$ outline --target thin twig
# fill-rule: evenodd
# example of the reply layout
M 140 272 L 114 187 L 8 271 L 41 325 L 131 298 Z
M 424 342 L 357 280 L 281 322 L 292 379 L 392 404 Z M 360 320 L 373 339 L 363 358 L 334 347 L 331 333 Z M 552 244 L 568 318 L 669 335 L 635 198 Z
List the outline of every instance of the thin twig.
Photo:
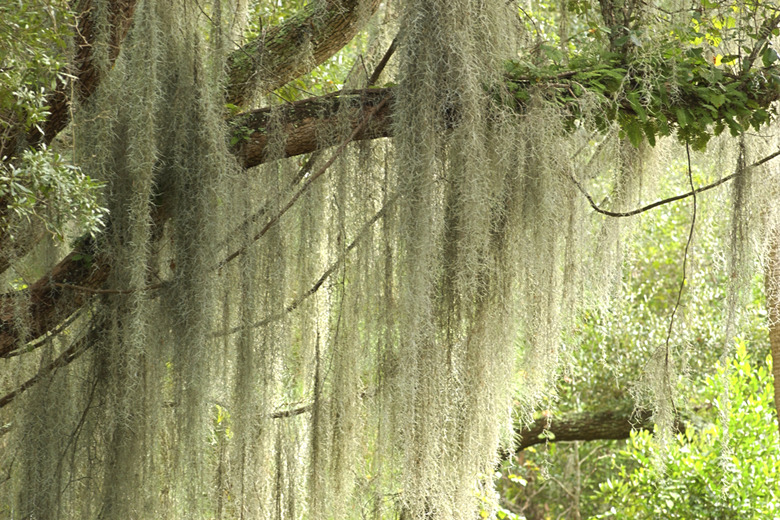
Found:
M 394 53 L 396 49 L 397 45 L 397 35 L 392 41 L 384 56 L 377 65 L 375 69 L 369 79 L 366 86 L 370 87 L 374 85 L 383 71 L 387 63 Z
M 664 370 L 663 379 L 672 407 L 676 414 L 677 409 L 674 400 L 671 381 L 670 380 L 670 342 L 674 324 L 676 313 L 679 308 L 686 281 L 687 264 L 690 246 L 692 242 L 695 226 L 697 211 L 697 205 L 696 192 L 693 182 L 689 145 L 686 141 L 687 170 L 689 182 L 693 199 L 691 223 L 688 238 L 684 250 L 682 266 L 682 275 L 676 300 L 669 320 L 669 324 L 664 345 Z
M 23 383 L 16 389 L 8 393 L 0 399 L 0 408 L 3 408 L 28 389 L 45 377 L 54 373 L 59 369 L 67 365 L 76 359 L 88 349 L 89 345 L 85 337 L 75 342 L 60 354 L 56 359 L 46 366 L 42 368 L 32 377 Z
M 694 231 L 697 212 L 697 205 L 696 190 L 694 189 L 691 164 L 690 153 L 688 144 L 686 142 L 686 149 L 689 181 L 693 198 L 692 213 L 689 235 L 685 246 L 682 267 L 682 276 L 676 301 L 670 317 L 668 329 L 665 342 L 665 363 L 668 375 L 669 355 L 669 345 L 676 313 L 679 307 L 686 280 L 686 272 L 689 249 L 692 242 Z
M 18 348 L 2 357 L 10 358 L 26 354 L 40 347 L 54 338 L 65 330 L 77 320 L 82 315 L 82 307 L 64 321 L 49 333 L 34 342 L 27 343 L 24 348 Z
M 593 209 L 597 212 L 607 216 L 619 218 L 635 216 L 655 208 L 659 206 L 680 200 L 714 188 L 731 180 L 742 174 L 747 168 L 751 168 L 759 166 L 779 156 L 780 156 L 780 150 L 779 150 L 753 163 L 743 170 L 736 171 L 736 172 L 710 184 L 685 193 L 661 200 L 633 210 L 625 212 L 616 212 L 602 209 L 597 205 L 592 197 L 572 173 L 568 175 L 578 189 L 587 199 Z
M 365 223 L 355 238 L 344 250 L 336 261 L 332 263 L 311 287 L 288 305 L 281 312 L 264 318 L 250 325 L 241 325 L 233 328 L 226 332 L 221 332 L 215 336 L 231 335 L 243 330 L 247 327 L 254 328 L 264 327 L 271 323 L 283 319 L 287 314 L 296 310 L 304 301 L 317 292 L 324 283 L 344 262 L 348 253 L 354 249 L 362 238 L 366 236 L 371 226 L 384 216 L 388 210 L 398 199 L 400 195 L 396 194 L 388 200 L 386 204 L 368 221 Z
M 141 288 L 120 290 L 106 289 L 97 289 L 79 285 L 54 282 L 50 282 L 54 286 L 87 292 L 95 294 L 130 294 L 141 291 L 153 290 L 161 288 L 166 284 L 160 283 Z

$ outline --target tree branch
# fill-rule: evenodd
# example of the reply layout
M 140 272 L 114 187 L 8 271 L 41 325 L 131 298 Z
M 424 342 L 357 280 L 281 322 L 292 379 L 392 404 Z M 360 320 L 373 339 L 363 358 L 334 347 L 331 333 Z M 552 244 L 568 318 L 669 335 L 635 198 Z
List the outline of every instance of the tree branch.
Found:
M 257 109 L 237 116 L 229 123 L 234 132 L 240 136 L 249 134 L 249 137 L 234 149 L 240 163 L 246 168 L 258 165 L 269 159 L 266 152 L 269 136 L 266 130 L 274 127 L 271 119 L 283 121 L 283 126 L 279 130 L 287 136 L 283 156 L 290 157 L 312 152 L 316 150 L 337 144 L 330 130 L 338 123 L 343 123 L 347 118 L 354 134 L 351 140 L 363 140 L 389 136 L 391 132 L 391 108 L 394 98 L 392 88 L 371 88 L 362 90 L 343 92 L 298 101 L 281 107 Z M 362 124 L 371 113 L 369 124 Z
M 362 28 L 380 4 L 380 0 L 323 0 L 311 2 L 283 23 L 263 31 L 259 36 L 231 54 L 228 60 L 228 79 L 227 102 L 242 107 L 246 105 L 256 89 L 271 91 L 309 72 L 342 49 Z
M 37 373 L 14 390 L 9 392 L 0 398 L 0 409 L 9 404 L 19 396 L 42 379 L 52 374 L 61 368 L 69 364 L 76 359 L 89 348 L 90 343 L 83 338 L 75 342 L 61 353 L 55 360 L 40 369 Z
M 570 178 L 577 188 L 586 198 L 594 211 L 607 216 L 619 218 L 629 217 L 637 215 L 663 205 L 690 197 L 721 185 L 737 177 L 749 168 L 757 167 L 779 156 L 780 156 L 780 150 L 779 150 L 753 163 L 743 170 L 737 171 L 710 184 L 690 191 L 682 194 L 663 199 L 657 201 L 633 210 L 622 212 L 616 212 L 600 208 L 591 196 L 573 174 L 570 173 Z
M 280 125 L 271 123 L 282 119 L 280 131 L 285 132 L 287 136 L 283 153 L 287 157 L 303 154 L 338 144 L 327 130 L 337 123 L 342 124 L 347 119 L 352 130 L 350 141 L 392 136 L 392 109 L 395 91 L 391 88 L 372 88 L 335 93 L 320 97 L 303 100 L 280 107 L 259 109 L 238 115 L 230 121 L 233 136 L 249 136 L 232 150 L 241 164 L 248 168 L 270 159 L 266 152 L 269 136 L 268 129 Z M 15 325 L 15 297 L 11 295 L 0 296 L 0 358 L 9 355 L 17 349 L 21 342 L 28 341 L 45 334 L 87 300 L 89 291 L 67 291 L 72 297 L 64 297 L 62 288 L 51 285 L 50 281 L 99 290 L 106 278 L 110 267 L 101 258 L 95 258 L 89 269 L 85 269 L 77 254 L 71 254 L 56 266 L 52 273 L 43 277 L 29 289 L 29 305 L 26 310 L 32 318 L 27 338 L 19 338 Z M 689 193 L 652 204 L 637 211 L 645 211 L 655 206 L 693 195 Z M 755 96 L 762 101 L 770 101 L 777 95 L 760 92 Z M 697 193 L 714 187 L 734 177 L 729 176 L 716 183 L 697 189 Z M 779 152 L 753 164 L 756 166 L 773 158 Z M 517 104 L 514 109 L 522 111 L 524 106 Z M 630 216 L 615 213 L 609 212 L 613 216 Z M 590 198 L 595 210 L 600 210 Z M 272 110 L 281 111 L 272 115 Z M 620 110 L 630 110 L 629 106 Z
M 12 356 L 28 342 L 45 334 L 85 304 L 92 296 L 90 292 L 65 289 L 56 284 L 78 285 L 95 289 L 101 287 L 107 278 L 111 267 L 105 259 L 99 256 L 93 257 L 91 241 L 83 241 L 81 246 L 68 255 L 54 267 L 50 273 L 41 278 L 24 291 L 0 295 L 0 358 Z M 22 330 L 16 325 L 19 314 L 30 317 L 25 322 L 25 326 Z
M 560 417 L 545 417 L 535 420 L 532 424 L 515 430 L 519 439 L 517 446 L 517 451 L 521 451 L 529 447 L 550 442 L 573 441 L 616 440 L 628 439 L 632 430 L 644 430 L 653 431 L 655 426 L 650 413 L 646 411 L 634 410 L 633 406 L 621 406 L 617 408 L 593 412 L 584 412 L 570 413 Z M 675 421 L 674 427 L 676 431 L 684 431 L 685 425 L 679 416 Z

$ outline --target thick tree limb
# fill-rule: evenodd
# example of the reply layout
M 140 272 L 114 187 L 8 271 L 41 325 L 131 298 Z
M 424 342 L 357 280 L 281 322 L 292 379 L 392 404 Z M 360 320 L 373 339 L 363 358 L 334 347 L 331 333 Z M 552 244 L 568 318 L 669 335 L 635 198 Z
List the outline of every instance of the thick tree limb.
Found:
M 594 412 L 586 412 L 572 413 L 559 417 L 545 417 L 538 419 L 528 426 L 517 430 L 518 439 L 517 450 L 521 451 L 532 446 L 549 442 L 572 441 L 617 440 L 628 439 L 632 430 L 653 430 L 655 426 L 650 413 L 646 411 L 635 411 L 632 406 L 623 406 L 618 408 Z M 674 426 L 677 431 L 684 431 L 685 425 L 679 417 Z
M 260 88 L 272 90 L 313 69 L 336 53 L 353 38 L 379 6 L 379 0 L 328 0 L 311 3 L 279 26 L 275 26 L 234 52 L 229 59 L 229 76 L 231 80 L 227 89 L 229 100 L 238 105 L 243 104 L 254 89 L 256 77 L 264 77 Z M 75 10 L 77 14 L 76 54 L 68 72 L 69 81 L 59 81 L 48 102 L 50 115 L 42 126 L 43 133 L 34 127 L 24 138 L 22 128 L 0 140 L 0 157 L 7 155 L 11 158 L 21 142 L 34 147 L 50 143 L 70 122 L 71 92 L 75 93 L 81 101 L 85 101 L 94 93 L 101 81 L 100 69 L 96 66 L 94 52 L 96 32 L 93 0 L 79 0 Z M 121 45 L 131 26 L 137 0 L 112 0 L 109 5 L 108 19 L 111 29 L 108 41 L 108 57 L 111 64 L 118 57 Z M 38 241 L 32 240 L 12 244 L 6 230 L 0 229 L 0 273 L 8 268 L 12 258 L 24 257 Z M 0 216 L 6 205 L 0 201 Z
M 94 295 L 88 292 L 65 287 L 61 284 L 72 284 L 92 288 L 100 288 L 107 278 L 110 270 L 109 262 L 100 257 L 92 257 L 89 245 L 85 243 L 80 249 L 75 250 L 58 263 L 50 273 L 37 281 L 24 291 L 17 293 L 10 293 L 0 296 L 0 357 L 8 357 L 17 353 L 18 349 L 23 349 L 26 343 L 47 333 L 87 302 Z M 26 317 L 25 327 L 19 328 L 16 321 L 22 317 Z
M 270 28 L 255 39 L 231 54 L 228 61 L 228 79 L 227 102 L 239 106 L 245 106 L 256 88 L 271 91 L 309 72 L 342 49 L 360 30 L 379 6 L 381 0 L 322 0 L 312 2 L 281 24 Z
M 269 158 L 265 152 L 269 137 L 267 129 L 274 128 L 272 121 L 283 121 L 281 131 L 287 136 L 284 151 L 285 158 L 312 152 L 318 149 L 337 144 L 339 136 L 333 135 L 332 128 L 348 124 L 354 133 L 352 140 L 362 140 L 389 136 L 391 131 L 391 108 L 394 97 L 392 88 L 373 88 L 356 91 L 339 93 L 299 101 L 282 107 L 258 109 L 238 116 L 230 123 L 236 135 L 249 135 L 247 139 L 234 150 L 242 165 L 247 168 L 263 163 Z M 370 120 L 368 124 L 363 123 L 370 115 Z
M 287 134 L 283 155 L 287 157 L 311 152 L 337 143 L 325 129 L 346 126 L 352 131 L 354 140 L 392 136 L 392 124 L 393 88 L 374 88 L 339 93 L 300 101 L 285 106 L 255 110 L 235 117 L 231 122 L 233 136 L 243 139 L 233 150 L 239 161 L 247 168 L 270 159 L 266 149 L 270 132 L 279 129 Z M 89 291 L 80 291 L 71 298 L 62 297 L 64 293 L 72 290 L 52 285 L 49 281 L 81 286 L 88 289 L 99 289 L 107 275 L 109 267 L 96 258 L 91 270 L 85 270 L 72 254 L 56 267 L 51 276 L 44 277 L 31 287 L 29 312 L 33 326 L 27 331 L 27 341 L 39 337 L 76 309 L 85 299 Z M 21 340 L 15 333 L 12 297 L 7 295 L 0 298 L 0 356 L 8 355 L 17 349 Z M 756 99 L 768 104 L 778 96 L 777 92 L 755 92 Z M 522 88 L 522 81 L 509 79 L 517 87 Z M 633 108 L 624 104 L 619 110 L 629 111 Z M 373 114 L 369 123 L 361 126 L 369 114 Z M 521 111 L 525 108 L 517 102 L 515 109 Z M 670 115 L 669 122 L 675 122 Z

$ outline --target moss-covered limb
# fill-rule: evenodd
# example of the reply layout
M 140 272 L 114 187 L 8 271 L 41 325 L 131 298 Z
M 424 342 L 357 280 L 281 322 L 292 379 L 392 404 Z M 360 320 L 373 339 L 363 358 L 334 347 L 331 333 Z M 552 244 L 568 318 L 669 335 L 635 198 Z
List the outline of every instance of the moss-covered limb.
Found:
M 271 28 L 263 35 L 233 53 L 229 61 L 229 77 L 228 96 L 237 105 L 242 103 L 250 93 L 255 75 L 262 75 L 265 88 L 274 89 L 309 71 L 337 52 L 352 39 L 363 24 L 378 8 L 379 0 L 343 0 L 312 3 L 282 24 Z M 70 123 L 71 93 L 75 92 L 83 102 L 95 92 L 101 78 L 94 54 L 97 35 L 94 0 L 80 0 L 74 9 L 77 14 L 76 52 L 68 74 L 71 79 L 68 83 L 60 81 L 48 101 L 50 115 L 42 126 L 42 132 L 34 127 L 24 139 L 21 126 L 17 132 L 6 132 L 0 138 L 0 150 L 13 150 L 24 140 L 30 145 L 48 144 Z M 108 38 L 108 60 L 115 60 L 131 25 L 137 0 L 112 0 L 109 4 L 108 21 L 112 31 Z M 13 253 L 15 257 L 24 257 L 38 241 L 30 239 L 23 244 L 15 244 Z M 10 251 L 5 242 L 0 235 L 0 251 Z M 10 265 L 0 260 L 0 273 Z M 0 212 L 6 206 L 0 202 Z
M 77 19 L 75 42 L 76 52 L 66 74 L 59 77 L 54 91 L 48 96 L 47 103 L 49 115 L 40 127 L 34 126 L 25 134 L 24 126 L 20 124 L 12 131 L 6 131 L 0 139 L 0 155 L 5 160 L 14 160 L 20 142 L 32 147 L 47 145 L 69 124 L 71 113 L 71 94 L 75 93 L 81 100 L 86 100 L 94 93 L 101 80 L 100 68 L 97 66 L 95 52 L 97 36 L 95 6 L 93 0 L 79 0 L 74 7 Z M 123 41 L 131 25 L 137 0 L 112 0 L 109 5 L 107 16 L 111 31 L 107 39 L 107 58 L 112 63 L 117 57 Z M 44 235 L 41 223 L 31 223 L 29 232 L 20 239 L 12 240 L 8 232 L 14 225 L 9 222 L 4 222 L 0 234 L 0 272 L 4 272 L 10 265 L 11 258 L 22 258 L 33 248 Z M 0 201 L 0 214 L 6 213 L 8 208 L 7 201 Z
M 647 128 L 662 135 L 661 129 L 694 132 L 706 137 L 716 130 L 718 124 L 736 131 L 747 125 L 769 120 L 774 111 L 770 104 L 780 96 L 780 91 L 775 85 L 777 72 L 775 66 L 756 70 L 745 76 L 723 75 L 710 91 L 701 78 L 675 85 L 678 94 L 673 96 L 668 93 L 658 112 L 638 94 L 647 90 L 639 78 L 632 79 L 633 84 L 622 90 L 622 98 L 614 98 L 610 92 L 617 92 L 618 86 L 625 83 L 626 68 L 602 64 L 561 71 L 545 76 L 529 69 L 515 69 L 507 72 L 507 89 L 514 95 L 510 100 L 519 111 L 524 108 L 530 89 L 545 92 L 552 102 L 561 103 L 571 110 L 573 119 L 578 116 L 579 98 L 589 92 L 601 95 L 604 103 L 604 125 L 614 120 L 620 122 L 629 137 L 641 139 Z M 356 128 L 374 108 L 384 101 L 383 107 L 374 114 L 365 129 L 356 134 L 355 140 L 390 137 L 394 88 L 360 90 L 298 101 L 282 108 L 287 134 L 285 156 L 292 156 L 312 152 L 328 144 L 322 131 L 345 103 L 353 109 L 352 128 Z M 84 292 L 65 289 L 51 290 L 49 274 L 34 284 L 31 312 L 33 327 L 28 331 L 30 340 L 41 335 L 79 307 L 78 300 L 86 301 Z M 260 109 L 237 116 L 231 122 L 234 150 L 240 162 L 247 168 L 266 161 L 267 130 L 271 109 Z M 71 254 L 54 269 L 70 284 L 99 289 L 110 267 L 95 259 L 92 272 L 81 269 Z M 16 349 L 18 341 L 13 328 L 13 307 L 5 298 L 2 304 L 3 313 L 0 328 L 0 357 Z M 662 91 L 657 82 L 651 86 L 660 98 Z M 64 293 L 76 293 L 77 298 L 68 299 Z M 686 123 L 681 124 L 681 113 Z
M 228 60 L 228 79 L 227 102 L 239 106 L 245 106 L 253 91 L 260 86 L 265 90 L 273 90 L 308 72 L 335 54 L 353 38 L 379 6 L 380 0 L 329 0 L 311 2 L 300 11 L 281 24 L 272 27 L 231 54 Z
M 343 122 L 345 109 L 354 114 L 350 119 L 352 129 L 361 128 L 355 135 L 354 140 L 372 139 L 389 136 L 393 95 L 393 90 L 389 88 L 378 88 L 342 93 L 299 101 L 283 107 L 281 117 L 274 115 L 284 122 L 283 132 L 287 135 L 284 153 L 288 157 L 312 152 L 317 149 L 337 144 L 329 131 L 337 123 L 336 118 Z M 266 160 L 267 130 L 273 109 L 266 108 L 249 112 L 238 116 L 231 121 L 232 134 L 230 140 L 241 163 L 247 168 L 260 164 Z M 371 120 L 361 127 L 361 124 L 370 112 Z
M 522 109 L 529 98 L 531 90 L 544 92 L 550 101 L 568 109 L 574 121 L 583 117 L 581 99 L 595 100 L 602 110 L 592 110 L 592 117 L 599 127 L 604 128 L 616 121 L 620 125 L 622 133 L 636 145 L 645 137 L 654 146 L 656 137 L 671 135 L 674 131 L 681 142 L 688 142 L 696 149 L 703 149 L 710 138 L 728 128 L 734 136 L 752 127 L 758 129 L 778 113 L 772 103 L 780 98 L 780 69 L 775 61 L 768 61 L 763 68 L 736 74 L 707 62 L 698 48 L 683 51 L 676 48 L 664 48 L 657 56 L 643 59 L 643 66 L 652 65 L 654 73 L 652 78 L 641 77 L 636 71 L 643 69 L 615 54 L 602 61 L 576 64 L 568 71 L 557 68 L 539 69 L 516 62 L 507 62 L 507 85 L 518 108 Z
M 565 414 L 559 417 L 543 417 L 536 420 L 530 425 L 516 430 L 519 439 L 516 450 L 521 451 L 531 446 L 552 442 L 610 440 L 628 439 L 632 430 L 653 430 L 655 426 L 650 412 L 644 411 L 636 411 L 631 403 L 611 409 L 594 412 L 582 412 Z M 685 431 L 685 423 L 682 417 L 677 417 L 674 426 L 677 431 Z
M 41 367 L 37 373 L 13 390 L 0 397 L 0 409 L 14 401 L 15 399 L 41 380 L 57 371 L 58 369 L 66 366 L 76 359 L 89 348 L 89 343 L 85 337 L 75 342 L 61 353 L 58 357 L 47 365 Z
M 0 296 L 0 357 L 8 357 L 16 354 L 25 347 L 26 343 L 45 334 L 86 304 L 93 294 L 87 291 L 70 289 L 62 285 L 77 285 L 87 288 L 100 288 L 108 277 L 110 266 L 103 258 L 94 256 L 92 239 L 86 239 L 72 252 L 62 260 L 47 274 L 34 283 L 21 294 L 8 293 Z M 20 331 L 16 314 L 21 308 L 28 318 L 24 331 Z M 19 337 L 22 332 L 26 337 Z
M 96 6 L 92 0 L 81 0 L 76 3 L 74 10 L 77 18 L 77 26 L 74 40 L 76 51 L 66 75 L 61 76 L 47 102 L 49 114 L 41 129 L 33 127 L 26 137 L 27 143 L 34 146 L 44 143 L 48 144 L 66 127 L 70 120 L 71 93 L 75 92 L 81 100 L 88 99 L 96 89 L 101 79 L 100 68 L 97 64 L 95 54 L 97 34 Z M 112 0 L 109 4 L 107 17 L 111 32 L 107 39 L 107 57 L 111 63 L 117 58 L 121 45 L 131 26 L 137 0 Z M 9 150 L 14 148 L 12 142 L 2 142 L 0 148 Z M 19 135 L 9 134 L 8 139 L 15 141 L 19 139 Z
M 558 71 L 531 69 L 515 63 L 508 63 L 506 85 L 512 97 L 496 96 L 497 102 L 512 104 L 516 110 L 523 111 L 533 92 L 542 92 L 551 102 L 564 107 L 571 113 L 571 123 L 583 117 L 580 101 L 586 97 L 600 101 L 600 108 L 592 111 L 596 124 L 605 129 L 614 122 L 618 122 L 624 134 L 635 144 L 645 137 L 654 145 L 656 137 L 671 135 L 674 131 L 682 142 L 688 141 L 696 148 L 703 148 L 711 137 L 727 128 L 735 135 L 752 127 L 756 129 L 769 122 L 777 113 L 772 103 L 780 98 L 780 71 L 776 65 L 740 75 L 728 74 L 715 67 L 675 66 L 675 77 L 667 76 L 668 81 L 654 79 L 647 82 L 629 74 L 630 67 L 617 62 L 584 65 L 575 69 Z M 354 108 L 353 127 L 357 125 L 365 113 L 385 98 L 393 100 L 393 88 L 358 91 L 302 100 L 282 108 L 287 136 L 285 155 L 289 157 L 310 152 L 327 145 L 319 134 L 345 103 Z M 265 161 L 266 130 L 272 109 L 265 108 L 239 115 L 231 122 L 232 132 L 230 139 L 241 162 L 247 168 Z M 389 105 L 375 115 L 369 128 L 357 136 L 357 140 L 391 136 L 391 115 Z

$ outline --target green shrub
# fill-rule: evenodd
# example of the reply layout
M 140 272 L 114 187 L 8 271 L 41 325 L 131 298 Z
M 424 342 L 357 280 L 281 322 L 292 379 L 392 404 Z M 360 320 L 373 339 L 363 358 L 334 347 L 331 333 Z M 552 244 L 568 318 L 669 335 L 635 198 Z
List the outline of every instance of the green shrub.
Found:
M 606 512 L 591 518 L 674 519 L 780 519 L 780 448 L 777 423 L 774 411 L 770 356 L 762 366 L 751 361 L 744 344 L 740 344 L 727 370 L 719 366 L 717 376 L 707 378 L 705 397 L 712 407 L 714 424 L 698 429 L 688 428 L 685 434 L 679 434 L 658 463 L 654 454 L 658 449 L 647 431 L 633 434 L 626 450 L 620 452 L 614 459 L 615 476 L 600 484 L 595 498 Z M 724 404 L 724 380 L 728 381 L 729 402 Z M 717 416 L 726 411 L 725 423 L 719 422 Z M 728 424 L 728 434 L 724 430 L 724 424 Z

